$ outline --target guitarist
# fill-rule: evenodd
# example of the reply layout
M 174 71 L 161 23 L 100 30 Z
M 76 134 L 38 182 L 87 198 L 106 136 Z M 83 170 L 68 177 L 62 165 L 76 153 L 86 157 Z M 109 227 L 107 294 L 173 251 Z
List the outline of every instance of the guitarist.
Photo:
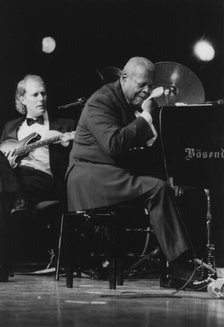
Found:
M 23 116 L 6 123 L 1 136 L 1 143 L 9 139 L 20 141 L 32 133 L 37 133 L 43 139 L 47 138 L 54 133 L 63 133 L 61 138 L 58 143 L 36 148 L 20 161 L 19 165 L 14 169 L 20 189 L 16 200 L 12 209 L 12 213 L 30 208 L 37 203 L 44 200 L 63 199 L 64 195 L 64 176 L 68 161 L 68 155 L 70 150 L 68 132 L 74 130 L 74 120 L 57 118 L 53 119 L 47 111 L 47 95 L 44 82 L 40 76 L 34 75 L 26 75 L 18 84 L 16 89 L 15 102 L 17 111 Z M 4 150 L 4 154 L 8 159 L 12 163 L 13 155 L 13 151 L 11 150 Z

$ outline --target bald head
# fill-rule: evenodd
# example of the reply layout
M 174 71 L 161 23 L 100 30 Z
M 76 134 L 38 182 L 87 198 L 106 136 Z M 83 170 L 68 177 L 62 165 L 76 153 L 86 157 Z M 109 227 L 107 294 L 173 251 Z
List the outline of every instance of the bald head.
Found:
M 126 64 L 121 74 L 121 78 L 120 78 L 122 90 L 127 101 L 130 104 L 137 107 L 141 106 L 142 102 L 150 95 L 152 88 L 154 77 L 155 68 L 153 63 L 149 60 L 143 57 L 132 57 Z

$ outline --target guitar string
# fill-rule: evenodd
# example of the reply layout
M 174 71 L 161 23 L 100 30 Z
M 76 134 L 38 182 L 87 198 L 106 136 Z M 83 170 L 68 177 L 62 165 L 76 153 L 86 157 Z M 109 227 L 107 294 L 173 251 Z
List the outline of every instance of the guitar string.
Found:
M 15 154 L 19 155 L 20 154 L 28 152 L 30 152 L 32 148 L 35 149 L 42 146 L 46 145 L 50 143 L 52 143 L 62 138 L 62 135 L 58 135 L 60 136 L 55 136 L 55 137 L 39 141 L 26 145 L 15 150 Z

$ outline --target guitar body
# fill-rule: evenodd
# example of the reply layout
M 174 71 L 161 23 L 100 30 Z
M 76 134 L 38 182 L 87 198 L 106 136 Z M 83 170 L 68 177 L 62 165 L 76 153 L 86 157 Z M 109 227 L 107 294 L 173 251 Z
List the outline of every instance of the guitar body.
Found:
M 0 151 L 4 153 L 12 152 L 11 153 L 13 154 L 17 148 L 18 149 L 19 149 L 24 146 L 36 141 L 36 140 L 40 139 L 40 135 L 37 133 L 32 133 L 20 141 L 18 141 L 14 139 L 9 139 L 5 140 L 1 145 L 0 143 Z M 17 160 L 18 156 L 16 155 L 10 160 L 9 160 L 11 167 L 14 168 L 18 165 L 18 161 Z M 21 157 L 20 158 L 21 160 Z
M 75 131 L 70 132 L 62 133 L 55 131 L 50 131 L 55 133 L 58 135 L 55 135 L 49 138 L 41 140 L 40 141 L 41 137 L 38 133 L 33 133 L 29 135 L 25 138 L 20 141 L 18 141 L 14 139 L 9 139 L 0 144 L 0 151 L 5 154 L 6 158 L 7 157 L 12 168 L 15 168 L 18 164 L 22 157 L 26 156 L 27 154 L 37 148 L 45 146 L 60 141 L 66 142 L 66 144 L 68 144 L 67 142 L 74 139 L 75 135 Z

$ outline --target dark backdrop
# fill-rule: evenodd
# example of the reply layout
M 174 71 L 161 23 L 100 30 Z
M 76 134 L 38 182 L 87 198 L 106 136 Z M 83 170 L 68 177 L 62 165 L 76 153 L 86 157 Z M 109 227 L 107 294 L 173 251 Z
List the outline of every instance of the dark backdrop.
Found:
M 100 86 L 102 81 L 97 71 L 106 66 L 113 66 L 122 67 L 129 57 L 137 55 L 147 57 L 155 62 L 164 61 L 172 61 L 180 63 L 191 69 L 201 80 L 205 88 L 206 100 L 215 100 L 223 98 L 223 60 L 224 56 L 223 37 L 223 0 L 63 0 L 59 1 L 51 0 L 0 0 L 0 38 L 1 42 L 0 63 L 1 128 L 5 121 L 16 116 L 14 105 L 14 93 L 17 82 L 27 73 L 34 73 L 42 75 L 47 84 L 49 99 L 49 105 L 55 110 L 58 105 L 69 103 L 81 97 L 88 97 L 96 88 Z M 194 42 L 203 37 L 209 39 L 213 44 L 216 50 L 216 56 L 213 61 L 206 63 L 199 62 L 193 55 L 192 47 Z M 43 37 L 49 35 L 54 37 L 57 43 L 56 50 L 51 54 L 41 53 L 41 41 Z M 76 107 L 67 111 L 60 112 L 62 116 L 77 116 Z

